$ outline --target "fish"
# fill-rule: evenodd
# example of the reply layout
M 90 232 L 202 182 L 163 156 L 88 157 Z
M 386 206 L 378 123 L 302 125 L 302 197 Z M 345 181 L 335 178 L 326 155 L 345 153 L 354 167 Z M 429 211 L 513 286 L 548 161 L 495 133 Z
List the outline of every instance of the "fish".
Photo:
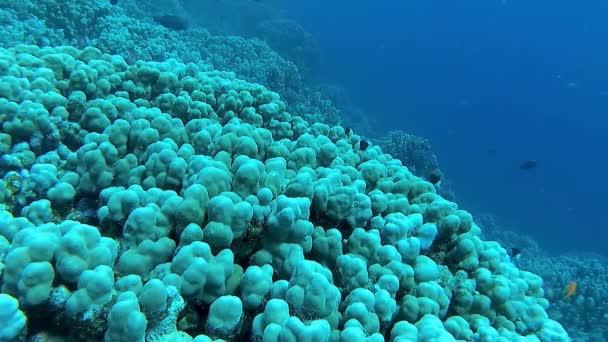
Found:
M 516 258 L 517 258 L 521 255 L 521 251 L 520 248 L 514 247 L 511 250 L 511 257 L 515 259 Z
M 188 29 L 189 25 L 188 21 L 185 17 L 174 15 L 164 15 L 160 16 L 154 16 L 153 19 L 155 22 L 169 29 L 176 30 L 184 30 Z
M 441 175 L 439 171 L 435 169 L 436 170 L 431 171 L 429 177 L 429 182 L 433 183 L 431 184 L 436 184 L 440 182 L 441 180 Z
M 519 168 L 523 170 L 530 170 L 536 168 L 538 164 L 537 160 L 529 159 L 531 160 L 526 160 L 521 163 L 520 164 Z
M 565 287 L 564 292 L 564 297 L 561 299 L 563 300 L 567 299 L 571 297 L 575 294 L 577 289 L 577 285 L 576 281 L 572 281 Z
M 369 146 L 369 142 L 365 140 L 361 140 L 359 143 L 361 152 L 362 151 L 365 151 Z
M 110 0 L 110 4 L 113 5 L 117 5 L 118 4 L 118 0 Z
M 345 134 L 348 135 L 350 134 L 352 130 L 350 128 L 346 127 L 345 130 Z
M 565 85 L 569 88 L 577 88 L 578 86 L 579 85 L 575 82 L 569 82 Z

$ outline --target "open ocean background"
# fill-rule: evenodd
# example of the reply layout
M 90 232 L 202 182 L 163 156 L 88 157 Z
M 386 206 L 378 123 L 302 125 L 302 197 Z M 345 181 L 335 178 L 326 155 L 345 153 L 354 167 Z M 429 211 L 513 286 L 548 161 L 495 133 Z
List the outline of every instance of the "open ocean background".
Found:
M 606 207 L 608 155 L 608 47 L 606 43 L 608 2 L 602 1 L 436 1 L 312 1 L 286 2 L 287 11 L 317 39 L 325 57 L 320 74 L 325 78 L 342 84 L 368 115 L 374 117 L 374 129 L 378 132 L 398 128 L 429 138 L 442 168 L 452 182 L 460 205 L 476 213 L 492 213 L 511 229 L 532 236 L 551 252 L 590 251 L 608 254 L 608 224 Z M 531 170 L 519 170 L 519 164 L 526 159 L 538 159 L 538 168 Z

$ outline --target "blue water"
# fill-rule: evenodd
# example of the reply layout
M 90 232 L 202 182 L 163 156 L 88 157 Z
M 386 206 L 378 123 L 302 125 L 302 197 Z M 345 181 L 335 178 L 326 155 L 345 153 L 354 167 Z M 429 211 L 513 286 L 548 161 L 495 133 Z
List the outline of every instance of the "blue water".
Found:
M 379 132 L 397 127 L 430 139 L 443 169 L 454 183 L 460 205 L 474 212 L 489 212 L 500 217 L 511 229 L 531 235 L 545 248 L 558 252 L 578 250 L 604 252 L 608 237 L 608 222 L 606 206 L 608 157 L 607 151 L 608 103 L 608 46 L 604 43 L 608 32 L 607 1 L 460 1 L 314 1 L 285 3 L 289 13 L 318 40 L 325 56 L 322 74 L 328 79 L 342 83 L 368 114 L 378 118 L 375 129 Z M 519 164 L 526 159 L 538 159 L 538 168 L 529 171 L 519 170 Z

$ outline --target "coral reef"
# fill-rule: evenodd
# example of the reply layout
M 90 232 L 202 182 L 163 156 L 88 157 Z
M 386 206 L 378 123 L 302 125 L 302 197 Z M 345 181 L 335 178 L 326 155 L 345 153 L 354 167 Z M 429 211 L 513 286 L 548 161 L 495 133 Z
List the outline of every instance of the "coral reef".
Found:
M 281 56 L 260 39 L 235 36 L 210 35 L 206 29 L 197 26 L 185 31 L 172 31 L 153 22 L 150 17 L 161 12 L 151 1 L 121 1 L 119 6 L 112 6 L 109 1 L 95 0 L 85 2 L 73 0 L 58 2 L 51 0 L 25 1 L 7 2 L 0 10 L 0 22 L 8 33 L 0 38 L 0 47 L 11 47 L 17 44 L 32 44 L 40 46 L 72 45 L 81 48 L 93 46 L 107 53 L 121 55 L 130 63 L 140 60 L 151 61 L 162 61 L 173 58 L 186 62 L 194 62 L 204 69 L 213 69 L 233 72 L 239 77 L 250 82 L 259 83 L 281 94 L 288 104 L 297 104 L 290 111 L 312 121 L 320 119 L 327 123 L 338 123 L 340 113 L 330 102 L 304 81 L 297 65 Z M 175 12 L 185 11 L 181 4 L 174 2 Z
M 20 340 L 27 336 L 60 336 L 65 340 L 137 341 L 150 340 L 362 341 L 407 340 L 570 341 L 562 326 L 548 316 L 542 278 L 514 266 L 503 246 L 481 238 L 481 231 L 470 214 L 437 194 L 434 185 L 414 175 L 402 162 L 371 143 L 363 149 L 360 135 L 338 126 L 310 122 L 289 113 L 280 96 L 261 85 L 241 80 L 232 73 L 210 70 L 175 60 L 126 62 L 122 56 L 103 53 L 95 48 L 19 46 L 0 50 L 0 109 L 2 162 L 0 170 L 0 235 L 2 315 L 11 325 L 0 330 L 3 339 Z
M 605 257 L 593 254 L 575 253 L 569 253 L 558 255 L 552 255 L 542 250 L 534 240 L 502 223 L 500 218 L 487 214 L 476 216 L 485 237 L 499 242 L 505 247 L 517 247 L 522 253 L 516 262 L 520 268 L 537 274 L 543 278 L 546 297 L 550 303 L 549 311 L 551 317 L 561 322 L 575 341 L 605 341 L 608 337 L 608 261 Z M 570 298 L 564 299 L 564 288 L 572 281 L 577 282 L 577 292 Z
M 438 162 L 437 158 L 433 152 L 429 140 L 418 136 L 413 135 L 401 130 L 393 130 L 381 136 L 374 139 L 375 143 L 381 146 L 386 153 L 390 154 L 396 158 L 401 160 L 412 172 L 422 176 L 428 176 L 433 170 L 438 169 Z

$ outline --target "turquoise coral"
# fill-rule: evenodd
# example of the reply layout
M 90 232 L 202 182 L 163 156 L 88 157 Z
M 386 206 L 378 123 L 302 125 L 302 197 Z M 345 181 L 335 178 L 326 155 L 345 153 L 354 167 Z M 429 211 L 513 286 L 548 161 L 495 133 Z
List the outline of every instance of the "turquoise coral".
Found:
M 346 134 L 343 127 L 309 122 L 290 113 L 278 94 L 226 72 L 210 71 L 176 61 L 127 63 L 121 56 L 105 54 L 94 48 L 20 46 L 0 51 L 5 67 L 0 75 L 0 83 L 7 89 L 0 118 L 8 138 L 7 154 L 17 157 L 28 150 L 33 158 L 18 176 L 19 187 L 3 186 L 14 195 L 4 201 L 0 214 L 0 254 L 2 258 L 2 291 L 11 305 L 9 314 L 16 327 L 8 332 L 17 336 L 25 329 L 19 312 L 42 314 L 56 324 L 77 321 L 66 331 L 71 338 L 88 334 L 92 340 L 137 341 L 148 339 L 205 340 L 216 338 L 237 341 L 249 333 L 254 340 L 275 341 L 381 341 L 385 335 L 394 341 L 419 340 L 569 341 L 569 337 L 559 323 L 549 318 L 541 278 L 516 267 L 500 244 L 484 240 L 471 215 L 437 194 L 434 187 L 374 145 L 361 152 L 358 134 Z M 41 325 L 31 326 L 31 333 L 57 334 L 52 324 L 39 331 Z M 2 168 L 2 184 L 12 183 L 15 170 Z M 37 137 L 59 137 L 47 145 L 38 143 Z M 18 134 L 15 127 L 23 127 L 32 134 Z M 64 197 L 57 193 L 59 186 L 69 190 Z

